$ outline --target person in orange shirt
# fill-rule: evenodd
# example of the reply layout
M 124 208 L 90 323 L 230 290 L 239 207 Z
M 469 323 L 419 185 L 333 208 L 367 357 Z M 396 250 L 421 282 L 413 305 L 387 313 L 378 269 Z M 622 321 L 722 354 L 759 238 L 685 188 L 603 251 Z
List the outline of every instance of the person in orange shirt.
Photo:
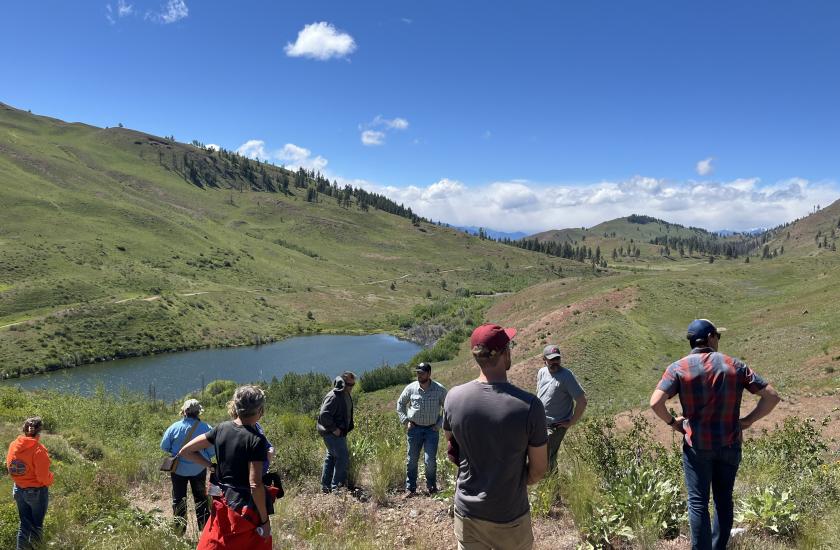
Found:
M 43 524 L 48 505 L 48 488 L 55 480 L 50 468 L 50 460 L 47 450 L 40 442 L 40 433 L 44 425 L 40 417 L 31 417 L 24 422 L 21 435 L 11 442 L 7 455 L 6 465 L 14 483 L 13 493 L 19 512 L 20 524 L 17 536 L 17 550 L 30 549 L 41 540 Z

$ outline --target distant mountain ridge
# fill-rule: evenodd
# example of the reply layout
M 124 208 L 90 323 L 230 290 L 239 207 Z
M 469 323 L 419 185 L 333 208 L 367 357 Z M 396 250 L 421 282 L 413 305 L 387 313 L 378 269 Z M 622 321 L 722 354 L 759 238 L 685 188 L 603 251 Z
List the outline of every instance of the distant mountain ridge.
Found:
M 482 232 L 486 236 L 496 240 L 501 240 L 505 239 L 516 240 L 524 238 L 528 235 L 526 232 L 519 231 L 515 232 L 507 232 L 494 230 L 492 229 L 475 226 L 450 226 L 469 234 L 479 236 Z

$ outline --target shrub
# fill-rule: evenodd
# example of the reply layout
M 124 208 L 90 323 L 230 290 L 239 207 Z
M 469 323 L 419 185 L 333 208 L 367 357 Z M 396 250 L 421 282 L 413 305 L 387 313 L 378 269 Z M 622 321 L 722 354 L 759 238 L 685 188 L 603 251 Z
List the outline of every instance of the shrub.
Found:
M 549 517 L 555 504 L 559 502 L 561 494 L 561 477 L 557 471 L 551 471 L 530 492 L 531 514 L 535 517 Z
M 324 450 L 321 438 L 317 433 L 315 421 L 312 417 L 300 414 L 285 413 L 275 417 L 269 418 L 263 425 L 269 440 L 275 445 L 276 452 L 275 461 L 284 481 L 298 481 L 318 475 L 322 464 L 321 460 Z
M 775 536 L 790 537 L 797 531 L 800 515 L 796 510 L 796 504 L 791 500 L 789 491 L 782 491 L 772 487 L 761 489 L 756 489 L 745 498 L 740 501 L 736 521 L 758 528 Z
M 374 369 L 361 374 L 359 380 L 362 390 L 366 392 L 370 392 L 397 385 L 406 384 L 414 380 L 415 376 L 413 369 L 408 364 L 401 364 L 391 367 L 386 363 Z
M 372 462 L 370 466 L 370 485 L 374 500 L 379 504 L 383 504 L 387 502 L 388 493 L 392 490 L 400 488 L 404 482 L 405 468 L 405 452 L 400 445 L 388 444 L 393 442 L 382 441 L 375 448 Z
M 287 373 L 278 381 L 275 377 L 267 386 L 266 397 L 267 403 L 272 410 L 286 411 L 304 414 L 311 414 L 319 410 L 323 398 L 331 386 L 331 379 L 322 373 L 309 372 L 304 374 L 296 373 Z

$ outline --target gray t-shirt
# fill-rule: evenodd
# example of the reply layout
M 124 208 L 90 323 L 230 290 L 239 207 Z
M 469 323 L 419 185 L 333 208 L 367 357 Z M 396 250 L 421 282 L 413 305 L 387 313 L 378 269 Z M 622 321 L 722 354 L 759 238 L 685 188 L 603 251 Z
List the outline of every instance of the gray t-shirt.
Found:
M 537 377 L 537 395 L 544 406 L 546 414 L 546 419 L 548 424 L 567 421 L 572 417 L 574 409 L 574 400 L 584 394 L 584 391 L 571 371 L 562 367 L 556 373 L 551 373 L 549 369 L 544 366 L 539 371 Z
M 526 456 L 528 447 L 539 447 L 548 443 L 544 407 L 537 397 L 507 382 L 491 384 L 473 381 L 453 388 L 448 394 L 444 406 L 444 429 L 452 432 L 460 448 L 460 459 L 455 496 L 455 509 L 462 516 L 500 523 L 513 521 L 528 512 Z

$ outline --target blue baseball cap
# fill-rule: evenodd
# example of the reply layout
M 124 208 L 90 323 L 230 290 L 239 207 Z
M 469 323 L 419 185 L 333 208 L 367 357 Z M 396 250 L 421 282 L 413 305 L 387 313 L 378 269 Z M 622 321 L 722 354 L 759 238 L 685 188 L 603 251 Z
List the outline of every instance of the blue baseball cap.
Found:
M 690 342 L 701 341 L 706 342 L 709 335 L 719 333 L 726 331 L 724 327 L 717 328 L 712 322 L 707 319 L 694 319 L 689 325 L 687 331 L 687 338 Z

